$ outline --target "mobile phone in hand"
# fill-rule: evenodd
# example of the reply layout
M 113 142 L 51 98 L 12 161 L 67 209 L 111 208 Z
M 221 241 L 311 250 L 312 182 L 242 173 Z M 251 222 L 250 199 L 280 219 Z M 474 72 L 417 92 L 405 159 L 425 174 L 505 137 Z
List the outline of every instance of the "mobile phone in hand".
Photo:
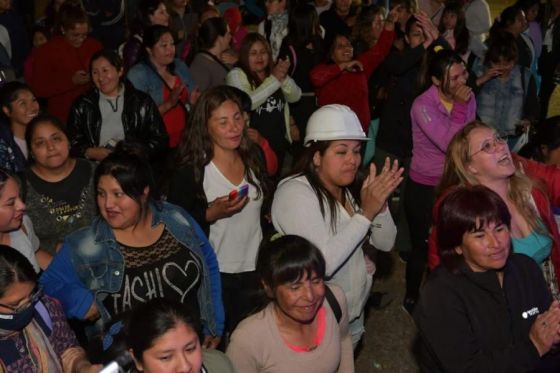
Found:
M 240 199 L 248 195 L 249 184 L 246 184 L 236 189 L 233 190 L 229 193 L 228 198 L 230 201 L 234 200 L 238 198 Z

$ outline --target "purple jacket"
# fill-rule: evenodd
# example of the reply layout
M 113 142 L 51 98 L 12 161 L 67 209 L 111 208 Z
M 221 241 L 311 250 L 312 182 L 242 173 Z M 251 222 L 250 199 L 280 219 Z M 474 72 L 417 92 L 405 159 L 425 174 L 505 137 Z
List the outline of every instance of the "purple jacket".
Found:
M 438 95 L 437 87 L 433 85 L 414 100 L 411 111 L 412 134 L 413 140 L 412 159 L 410 169 L 410 176 L 413 181 L 424 185 L 435 186 L 438 182 L 443 172 L 444 160 L 448 145 L 455 134 L 468 123 L 474 120 L 476 115 L 476 101 L 473 93 L 467 103 L 455 102 L 450 113 L 444 107 Z

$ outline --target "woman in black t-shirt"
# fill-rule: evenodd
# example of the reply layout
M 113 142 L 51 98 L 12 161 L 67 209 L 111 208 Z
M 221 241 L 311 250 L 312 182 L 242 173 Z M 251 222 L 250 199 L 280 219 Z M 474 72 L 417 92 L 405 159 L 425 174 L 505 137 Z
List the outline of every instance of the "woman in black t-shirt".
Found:
M 26 186 L 26 210 L 32 221 L 37 235 L 43 248 L 53 255 L 56 251 L 57 245 L 61 243 L 64 236 L 82 227 L 90 224 L 96 213 L 92 189 L 93 165 L 89 160 L 72 158 L 69 154 L 70 144 L 62 124 L 57 118 L 49 116 L 41 116 L 34 119 L 28 126 L 25 136 L 31 164 L 25 172 Z

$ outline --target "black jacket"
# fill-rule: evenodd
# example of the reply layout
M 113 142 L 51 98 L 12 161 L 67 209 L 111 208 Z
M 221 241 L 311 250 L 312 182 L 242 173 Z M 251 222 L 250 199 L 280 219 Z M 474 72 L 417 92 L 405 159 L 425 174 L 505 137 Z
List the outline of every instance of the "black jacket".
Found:
M 550 353 L 546 355 L 546 359 L 540 359 L 538 352 L 529 338 L 529 330 L 539 314 L 548 310 L 552 299 L 539 266 L 530 258 L 521 254 L 512 254 L 506 264 L 504 271 L 503 288 L 499 284 L 496 272 L 492 270 L 484 272 L 472 272 L 464 265 L 458 274 L 453 274 L 441 266 L 431 274 L 422 291 L 414 316 L 423 344 L 422 367 L 424 371 L 435 372 L 485 372 L 500 373 L 540 371 L 542 364 L 549 363 L 554 354 Z
M 122 117 L 122 123 L 124 128 L 125 140 L 131 140 L 143 143 L 148 149 L 150 159 L 154 160 L 165 154 L 168 148 L 168 136 L 161 116 L 156 105 L 149 95 L 136 89 L 129 83 L 125 81 L 124 103 Z M 94 87 L 85 94 L 77 98 L 73 104 L 70 113 L 67 126 L 71 145 L 71 155 L 83 158 L 86 149 L 99 146 L 99 141 L 101 126 L 101 113 L 99 107 L 99 90 Z

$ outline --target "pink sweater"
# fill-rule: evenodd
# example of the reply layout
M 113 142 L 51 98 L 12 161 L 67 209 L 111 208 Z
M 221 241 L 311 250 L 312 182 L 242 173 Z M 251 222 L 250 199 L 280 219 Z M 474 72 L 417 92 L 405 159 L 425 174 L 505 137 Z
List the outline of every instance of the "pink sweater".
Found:
M 227 350 L 227 354 L 238 372 L 249 373 L 292 373 L 297 372 L 320 373 L 331 373 L 338 372 L 343 373 L 354 372 L 353 352 L 351 339 L 348 328 L 348 317 L 346 301 L 342 290 L 337 286 L 329 285 L 338 301 L 342 311 L 341 323 L 338 323 L 327 301 L 324 301 L 325 308 L 326 326 L 325 333 L 319 346 L 311 352 L 295 352 L 286 345 L 278 329 L 273 303 L 269 304 L 265 309 L 243 320 L 232 334 L 231 342 Z
M 412 157 L 410 169 L 410 178 L 414 181 L 421 184 L 431 186 L 437 185 L 442 174 L 447 148 L 453 136 L 468 123 L 474 120 L 476 116 L 476 101 L 473 93 L 467 103 L 455 102 L 450 113 L 444 107 L 439 97 L 437 87 L 433 85 L 416 98 L 412 106 L 411 113 L 412 132 L 413 142 Z

